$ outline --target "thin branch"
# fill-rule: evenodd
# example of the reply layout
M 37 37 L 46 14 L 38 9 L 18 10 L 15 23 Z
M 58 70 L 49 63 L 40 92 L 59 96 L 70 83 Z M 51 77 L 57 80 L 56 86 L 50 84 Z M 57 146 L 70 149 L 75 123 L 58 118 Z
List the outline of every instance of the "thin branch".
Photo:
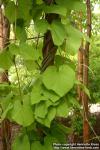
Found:
M 100 142 L 100 137 L 96 134 L 95 130 L 93 128 L 89 120 L 88 119 L 86 114 L 86 112 L 85 112 L 85 116 L 91 130 L 91 129 L 94 135 L 95 135 L 95 138 L 92 138 L 92 139 L 98 139 L 98 142 Z M 83 118 L 83 111 L 80 110 L 80 113 Z M 84 103 L 83 103 L 83 100 L 82 100 L 82 103 L 83 103 L 83 109 L 85 109 Z M 90 141 L 91 139 L 88 139 L 87 142 Z M 85 110 L 84 110 L 85 111 Z
M 17 67 L 15 60 L 15 56 L 13 60 L 13 61 L 15 68 L 17 77 L 19 89 L 20 99 L 21 97 L 21 102 L 23 105 L 22 94 L 21 89 L 20 80 Z
M 84 64 L 79 64 L 81 65 L 87 68 L 88 68 L 88 69 L 92 74 L 92 75 L 95 79 L 95 75 L 92 69 L 88 66 Z M 78 64 L 77 62 L 76 64 Z
M 38 39 L 36 38 L 40 39 L 38 38 L 44 38 L 44 36 L 35 36 L 37 37 L 33 37 L 27 38 L 27 40 Z
M 100 136 L 96 137 L 98 136 L 91 138 L 87 141 L 90 141 L 96 139 L 100 139 Z M 100 140 L 99 141 L 100 143 Z
M 39 33 L 36 40 L 36 51 L 38 46 L 39 41 L 40 33 Z
M 87 123 L 88 121 L 89 126 L 94 134 L 95 136 L 98 140 L 100 142 L 99 136 L 98 136 L 90 123 L 88 119 L 87 118 Z
M 37 37 L 32 37 L 25 39 L 28 40 L 36 39 L 40 38 L 44 38 L 44 36 L 35 36 Z M 10 41 L 19 40 L 17 39 L 12 39 L 6 38 L 2 36 L 0 36 L 0 38 L 7 39 Z

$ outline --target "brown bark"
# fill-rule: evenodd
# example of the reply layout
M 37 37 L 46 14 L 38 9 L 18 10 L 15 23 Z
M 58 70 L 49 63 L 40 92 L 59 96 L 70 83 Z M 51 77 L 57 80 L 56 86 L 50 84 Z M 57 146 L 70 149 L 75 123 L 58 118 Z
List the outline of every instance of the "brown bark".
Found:
M 78 54 L 78 65 L 77 78 L 82 84 L 83 82 L 83 40 L 82 38 L 80 49 L 79 47 Z M 80 86 L 79 85 L 77 89 L 78 95 L 78 99 L 82 104 L 82 90 Z M 82 33 L 82 12 L 80 12 L 79 17 L 80 15 L 79 24 L 79 28 Z
M 0 53 L 1 53 L 3 52 L 5 47 L 7 46 L 10 32 L 10 25 L 8 19 L 3 15 L 3 11 L 1 7 L 0 8 Z M 1 132 L 2 146 L 2 150 L 10 150 L 10 138 L 11 134 L 10 129 L 10 124 L 8 120 L 4 120 L 1 125 Z M 0 74 L 0 84 L 4 83 L 4 82 L 8 83 L 9 79 L 8 81 L 8 72 L 6 69 L 4 72 Z
M 86 93 L 84 91 L 83 94 L 82 100 L 84 108 L 83 124 L 83 139 L 84 143 L 88 142 L 89 138 L 89 130 L 88 115 L 88 101 L 89 99 Z M 88 74 L 89 58 L 89 47 L 90 43 L 87 41 L 85 45 L 85 49 L 83 55 L 83 83 L 88 89 Z M 91 37 L 91 11 L 90 0 L 86 0 L 87 14 L 87 36 Z
M 80 82 L 83 83 L 83 53 L 81 47 L 78 52 L 78 76 L 77 77 Z M 82 90 L 79 84 L 77 91 L 78 93 L 78 99 L 80 102 L 81 104 L 82 100 Z
M 54 61 L 55 54 L 57 50 L 57 46 L 55 46 L 52 39 L 51 32 L 49 31 L 48 30 L 45 34 L 44 38 L 43 49 L 42 48 L 43 60 L 41 69 L 42 73 L 48 66 L 53 65 Z M 51 24 L 53 20 L 57 19 L 59 16 L 60 15 L 54 14 L 45 14 L 45 19 L 49 22 L 47 23 Z M 45 0 L 45 2 L 48 6 L 49 5 L 53 3 L 55 2 L 52 0 Z
M 41 69 L 42 73 L 48 66 L 53 65 L 54 61 L 54 59 L 57 48 L 54 44 L 52 38 L 50 31 L 47 31 L 46 35 L 45 33 L 44 41 L 44 45 L 42 50 L 43 54 L 43 60 Z

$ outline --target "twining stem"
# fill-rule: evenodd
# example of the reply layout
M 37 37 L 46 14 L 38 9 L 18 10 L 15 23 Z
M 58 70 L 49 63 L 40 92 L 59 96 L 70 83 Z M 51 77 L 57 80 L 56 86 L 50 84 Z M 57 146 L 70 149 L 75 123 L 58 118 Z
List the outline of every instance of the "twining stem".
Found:
M 13 60 L 16 72 L 18 84 L 20 97 L 21 99 L 21 103 L 23 104 L 22 94 L 21 89 L 20 80 L 18 70 L 15 59 L 15 55 Z

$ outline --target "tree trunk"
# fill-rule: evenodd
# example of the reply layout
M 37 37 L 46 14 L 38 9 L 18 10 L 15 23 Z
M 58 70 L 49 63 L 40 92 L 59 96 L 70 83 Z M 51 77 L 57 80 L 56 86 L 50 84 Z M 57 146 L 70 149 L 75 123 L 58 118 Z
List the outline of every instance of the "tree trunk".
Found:
M 44 38 L 43 49 L 42 48 L 43 60 L 41 69 L 42 73 L 48 66 L 53 65 L 54 61 L 55 54 L 57 50 L 57 46 L 55 46 L 52 39 L 51 32 L 49 31 L 48 30 L 45 34 Z M 59 16 L 60 15 L 54 14 L 45 14 L 45 17 L 49 24 L 50 23 L 51 24 L 53 20 L 57 19 Z M 49 5 L 53 3 L 55 2 L 52 0 L 45 0 L 45 2 L 48 6 Z
M 0 8 L 0 53 L 1 53 L 3 52 L 5 47 L 7 46 L 9 39 L 10 29 L 10 25 L 8 19 L 3 15 L 3 11 L 1 7 Z M 2 144 L 2 148 L 0 149 L 5 150 L 10 150 L 10 139 L 11 135 L 10 128 L 10 124 L 8 120 L 4 120 L 1 125 L 1 134 Z M 9 82 L 8 77 L 8 72 L 6 69 L 4 72 L 0 74 L 0 84 L 4 83 L 4 82 L 8 83 Z
M 88 142 L 89 140 L 89 130 L 88 115 L 88 97 L 86 93 L 84 92 L 83 91 L 83 95 L 82 100 L 84 109 L 83 124 L 83 139 L 84 143 Z M 89 47 L 90 43 L 88 42 L 86 42 L 85 47 L 85 49 L 83 55 L 83 83 L 88 89 L 88 74 L 89 58 Z M 91 11 L 90 0 L 86 0 L 87 14 L 87 36 L 90 37 L 91 37 Z
M 78 65 L 77 74 L 77 78 L 82 84 L 83 82 L 83 38 L 81 44 L 81 45 L 78 51 Z M 78 99 L 80 102 L 81 104 L 82 102 L 82 90 L 80 86 L 80 84 L 77 88 Z M 80 15 L 79 24 L 79 28 L 82 33 L 82 12 L 80 12 L 79 17 Z

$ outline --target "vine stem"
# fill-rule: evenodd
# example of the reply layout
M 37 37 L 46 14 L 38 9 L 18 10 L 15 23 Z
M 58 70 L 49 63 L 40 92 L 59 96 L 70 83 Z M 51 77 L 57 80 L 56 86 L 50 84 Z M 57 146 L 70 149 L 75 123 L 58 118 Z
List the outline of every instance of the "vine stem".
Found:
M 95 136 L 95 137 L 87 140 L 87 142 L 91 141 L 93 139 L 97 139 L 99 143 L 100 141 L 100 136 L 98 136 L 93 128 L 93 127 L 88 119 L 86 115 L 86 114 L 85 112 L 85 116 L 90 128 Z M 80 110 L 80 114 L 83 118 L 83 111 Z M 83 107 L 83 109 L 85 109 L 85 107 L 82 99 Z M 85 111 L 86 110 L 84 110 L 84 111 Z M 82 135 L 82 137 L 83 137 L 83 136 Z
M 84 111 L 86 120 L 87 121 L 90 128 L 94 134 L 95 135 L 95 139 L 96 137 L 100 143 L 100 141 L 99 136 L 98 136 L 90 123 L 87 117 L 87 115 L 85 109 L 84 101 L 82 99 L 83 107 Z M 91 140 L 89 139 L 88 139 L 87 142 Z M 82 115 L 81 111 L 80 112 Z
M 18 84 L 20 97 L 21 98 L 21 102 L 23 105 L 22 94 L 21 89 L 20 80 L 18 72 L 18 70 L 15 59 L 15 55 L 14 57 L 14 60 L 13 60 L 16 72 Z
M 44 38 L 44 36 L 42 35 L 40 36 L 36 36 L 27 38 L 26 40 L 34 40 L 38 38 Z M 10 38 L 9 41 L 14 41 L 19 39 L 12 38 L 11 40 Z M 9 38 L 7 38 L 5 37 L 0 35 L 0 38 L 2 38 L 6 40 L 7 39 Z
M 92 74 L 93 77 L 95 77 L 95 75 L 93 71 L 88 65 L 82 64 L 80 65 L 83 66 L 87 68 L 88 68 L 88 69 Z

